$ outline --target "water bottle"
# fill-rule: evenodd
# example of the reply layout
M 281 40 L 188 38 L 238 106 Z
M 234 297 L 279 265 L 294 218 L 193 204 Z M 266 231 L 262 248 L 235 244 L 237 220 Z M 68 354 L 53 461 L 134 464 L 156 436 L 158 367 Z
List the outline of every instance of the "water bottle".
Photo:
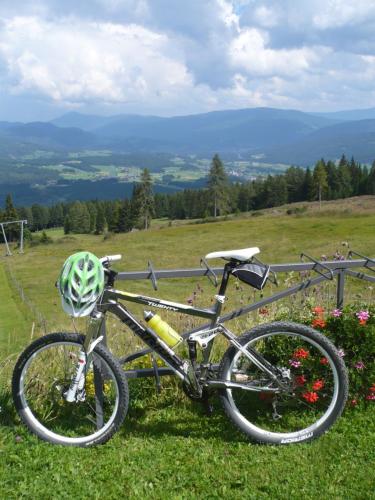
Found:
M 157 314 L 150 311 L 144 311 L 144 318 L 148 324 L 152 329 L 169 347 L 174 348 L 182 341 L 182 337 L 167 323 Z

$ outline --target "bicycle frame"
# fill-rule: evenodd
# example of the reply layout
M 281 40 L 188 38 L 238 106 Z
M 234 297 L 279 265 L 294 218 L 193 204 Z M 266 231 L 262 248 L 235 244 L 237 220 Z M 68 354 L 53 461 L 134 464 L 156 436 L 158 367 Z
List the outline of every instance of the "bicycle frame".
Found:
M 97 307 L 97 311 L 103 313 L 110 312 L 115 315 L 125 324 L 149 347 L 161 357 L 164 361 L 181 379 L 186 380 L 188 371 L 187 362 L 179 357 L 158 335 L 149 328 L 142 325 L 119 301 L 124 301 L 137 303 L 143 305 L 194 316 L 210 320 L 210 329 L 217 329 L 214 336 L 219 333 L 220 329 L 218 329 L 219 320 L 225 298 L 225 294 L 232 266 L 231 264 L 226 264 L 220 287 L 219 294 L 215 296 L 216 302 L 212 308 L 198 308 L 180 303 L 131 293 L 123 291 L 117 290 L 113 287 L 116 274 L 111 273 L 108 280 L 108 286 L 106 287 L 101 300 Z M 209 358 L 209 352 L 205 354 L 205 358 Z M 205 348 L 210 351 L 210 346 Z
M 180 303 L 136 294 L 118 290 L 112 287 L 115 279 L 115 273 L 110 274 L 108 280 L 109 286 L 106 287 L 101 300 L 97 307 L 97 329 L 91 328 L 89 338 L 86 339 L 87 346 L 100 335 L 100 327 L 102 323 L 103 314 L 110 312 L 115 315 L 125 324 L 154 352 L 158 354 L 177 376 L 198 390 L 200 385 L 195 377 L 194 362 L 194 355 L 196 342 L 204 349 L 203 366 L 207 370 L 213 339 L 219 334 L 223 334 L 231 344 L 241 351 L 257 366 L 277 381 L 277 370 L 271 365 L 258 353 L 251 349 L 244 349 L 236 339 L 236 336 L 220 323 L 220 316 L 225 299 L 225 295 L 231 271 L 236 265 L 230 262 L 225 265 L 219 292 L 215 297 L 216 301 L 212 308 L 198 308 Z M 189 346 L 190 362 L 181 358 L 151 329 L 142 325 L 119 301 L 127 301 L 202 318 L 211 319 L 209 328 L 203 327 L 189 336 L 187 342 Z M 219 380 L 211 380 L 207 385 L 227 387 L 242 387 L 242 384 L 226 382 L 221 384 Z

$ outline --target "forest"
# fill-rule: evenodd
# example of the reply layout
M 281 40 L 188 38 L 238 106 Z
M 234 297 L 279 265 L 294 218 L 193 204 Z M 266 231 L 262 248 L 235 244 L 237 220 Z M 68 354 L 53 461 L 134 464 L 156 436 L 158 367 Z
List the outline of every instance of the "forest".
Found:
M 131 198 L 108 200 L 77 201 L 69 203 L 58 203 L 48 207 L 37 203 L 27 207 L 21 206 L 15 207 L 10 193 L 6 198 L 4 210 L 0 209 L 0 222 L 26 218 L 28 222 L 26 237 L 32 237 L 30 233 L 52 227 L 64 227 L 65 234 L 80 233 L 127 232 L 133 229 L 148 229 L 153 218 L 184 219 L 196 219 L 214 217 L 235 213 L 260 210 L 295 202 L 320 200 L 331 200 L 363 195 L 375 194 L 375 160 L 371 167 L 357 163 L 353 157 L 350 161 L 343 155 L 339 162 L 318 160 L 313 168 L 290 167 L 283 173 L 240 183 L 230 182 L 223 163 L 219 156 L 214 155 L 208 175 L 206 187 L 199 189 L 185 189 L 171 194 L 153 193 L 152 180 L 148 169 L 143 170 L 140 181 L 134 184 Z M 17 236 L 18 228 L 11 226 L 7 226 L 7 236 L 11 239 Z

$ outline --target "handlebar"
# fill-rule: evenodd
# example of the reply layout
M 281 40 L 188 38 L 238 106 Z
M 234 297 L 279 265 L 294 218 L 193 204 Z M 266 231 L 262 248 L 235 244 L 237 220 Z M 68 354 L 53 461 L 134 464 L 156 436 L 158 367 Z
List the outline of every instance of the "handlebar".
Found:
M 108 266 L 110 263 L 118 261 L 122 259 L 122 255 L 121 254 L 117 254 L 115 255 L 111 255 L 105 256 L 99 259 L 103 266 Z

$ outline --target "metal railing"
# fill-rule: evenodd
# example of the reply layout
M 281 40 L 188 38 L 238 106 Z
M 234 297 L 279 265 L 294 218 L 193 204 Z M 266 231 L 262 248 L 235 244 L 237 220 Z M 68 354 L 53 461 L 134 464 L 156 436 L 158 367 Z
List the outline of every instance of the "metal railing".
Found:
M 319 261 L 306 254 L 301 254 L 301 263 L 270 264 L 270 270 L 273 275 L 273 281 L 277 284 L 276 273 L 295 272 L 299 273 L 308 272 L 314 272 L 316 276 L 308 277 L 297 284 L 228 313 L 220 317 L 220 322 L 225 322 L 261 308 L 269 304 L 300 292 L 327 280 L 332 281 L 336 279 L 336 307 L 341 310 L 344 305 L 345 281 L 346 275 L 375 284 L 375 275 L 371 276 L 367 271 L 375 273 L 375 260 L 354 251 L 350 251 L 347 258 L 342 260 Z M 157 279 L 183 278 L 205 276 L 217 284 L 217 276 L 223 275 L 224 267 L 211 268 L 203 258 L 200 268 L 156 270 L 149 261 L 147 271 L 119 272 L 115 280 L 138 280 L 147 279 L 151 280 L 153 287 L 157 290 Z M 129 378 L 167 375 L 173 374 L 169 368 L 157 368 L 154 364 L 154 368 L 146 369 L 124 370 Z M 126 364 L 153 351 L 147 348 L 119 359 L 121 363 Z M 182 338 L 187 338 L 191 334 L 211 325 L 206 324 L 182 334 Z M 362 267 L 366 271 L 359 271 Z M 355 259 L 352 257 L 360 257 Z

